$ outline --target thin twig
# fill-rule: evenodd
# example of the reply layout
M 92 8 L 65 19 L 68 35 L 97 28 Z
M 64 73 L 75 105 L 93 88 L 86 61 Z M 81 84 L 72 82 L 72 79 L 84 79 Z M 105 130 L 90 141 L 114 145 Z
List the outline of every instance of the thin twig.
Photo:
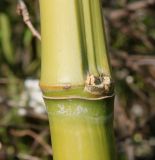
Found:
M 137 11 L 137 10 L 145 8 L 151 6 L 155 4 L 155 0 L 140 0 L 142 1 L 138 1 L 127 4 L 124 9 L 118 9 L 113 11 L 108 15 L 109 19 L 113 20 L 117 20 L 125 17 L 128 16 L 129 13 L 132 12 Z
M 17 157 L 23 160 L 42 160 L 40 158 L 29 155 L 25 154 L 18 154 Z
M 27 8 L 26 5 L 23 0 L 18 0 L 17 9 L 18 14 L 22 16 L 23 18 L 24 23 L 26 24 L 32 33 L 37 39 L 41 40 L 41 36 L 40 33 L 36 30 L 32 23 L 30 19 L 29 13 Z
M 11 132 L 11 134 L 17 137 L 20 137 L 29 136 L 36 140 L 40 145 L 42 145 L 43 148 L 47 151 L 49 155 L 53 155 L 52 150 L 52 149 L 43 139 L 43 138 L 34 132 L 30 130 L 25 130 L 19 131 L 12 129 Z

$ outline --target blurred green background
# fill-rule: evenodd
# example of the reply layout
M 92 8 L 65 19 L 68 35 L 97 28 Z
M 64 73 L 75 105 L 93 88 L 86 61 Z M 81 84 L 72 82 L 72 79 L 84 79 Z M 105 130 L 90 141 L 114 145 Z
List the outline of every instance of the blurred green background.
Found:
M 114 126 L 115 124 L 115 130 L 118 160 L 155 160 L 155 0 L 103 0 L 103 6 L 105 18 L 105 22 L 107 31 L 107 39 L 109 46 L 110 57 L 113 68 L 113 73 L 115 78 L 116 84 L 115 117 Z M 40 42 L 32 34 L 23 21 L 22 17 L 17 14 L 17 1 L 5 0 L 0 0 L 0 160 L 52 160 L 52 152 L 49 133 L 48 121 L 42 98 L 40 101 L 41 94 L 38 85 L 38 81 L 40 73 Z M 38 0 L 24 0 L 29 10 L 32 22 L 37 30 L 40 32 L 40 20 Z

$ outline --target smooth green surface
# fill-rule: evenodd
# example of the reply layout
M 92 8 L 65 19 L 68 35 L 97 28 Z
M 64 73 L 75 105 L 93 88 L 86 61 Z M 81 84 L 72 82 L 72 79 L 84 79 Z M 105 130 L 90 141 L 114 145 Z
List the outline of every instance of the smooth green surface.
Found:
M 52 141 L 53 148 L 54 160 L 114 160 L 115 158 L 114 140 L 113 135 L 113 98 L 105 100 L 98 101 L 76 100 L 45 100 L 48 111 L 49 118 L 51 131 Z
M 69 84 L 74 85 L 83 85 L 88 74 L 92 74 L 98 76 L 102 74 L 111 76 L 110 68 L 109 63 L 105 39 L 105 34 L 101 7 L 100 0 L 44 0 L 40 0 L 41 16 L 41 22 L 42 44 L 42 56 L 41 79 L 41 84 L 48 86 Z
M 103 73 L 107 75 L 109 75 L 111 74 L 111 70 L 109 62 L 109 58 L 107 52 L 108 51 L 107 48 L 105 36 L 105 31 L 102 13 L 102 4 L 100 0 L 90 0 L 91 2 L 92 22 L 93 30 L 94 44 L 96 59 L 97 68 L 99 73 Z
M 42 56 L 41 79 L 41 83 L 48 85 L 63 84 L 68 83 L 79 84 L 83 84 L 83 74 L 82 63 L 81 52 L 82 52 L 81 48 L 77 17 L 76 6 L 75 0 L 40 0 L 41 15 L 42 49 Z

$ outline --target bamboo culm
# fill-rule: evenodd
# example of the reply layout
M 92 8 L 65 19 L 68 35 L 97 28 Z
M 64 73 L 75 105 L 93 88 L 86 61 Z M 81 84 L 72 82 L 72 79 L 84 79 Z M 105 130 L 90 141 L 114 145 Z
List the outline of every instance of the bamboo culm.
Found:
M 54 160 L 116 160 L 113 127 L 113 120 L 114 86 L 111 71 L 106 43 L 104 25 L 100 0 L 40 0 L 41 18 L 42 53 L 41 66 L 41 75 L 40 86 L 42 90 L 45 103 L 47 108 L 50 125 Z

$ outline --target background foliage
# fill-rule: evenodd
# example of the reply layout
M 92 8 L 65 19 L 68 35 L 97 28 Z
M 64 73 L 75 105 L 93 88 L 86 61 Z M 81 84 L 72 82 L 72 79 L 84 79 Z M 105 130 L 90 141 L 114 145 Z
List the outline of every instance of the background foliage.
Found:
M 116 85 L 115 118 L 115 130 L 118 156 L 120 160 L 155 160 L 155 70 L 155 23 L 154 19 L 155 15 L 155 0 L 103 0 L 103 4 L 109 47 Z M 36 97 L 40 94 L 37 88 L 38 82 L 34 79 L 39 79 L 40 69 L 40 42 L 36 39 L 25 25 L 21 17 L 17 15 L 16 8 L 17 2 L 8 0 L 0 0 L 0 160 L 45 160 L 52 159 L 52 154 L 50 146 L 50 140 L 47 116 L 42 104 Z M 38 0 L 25 0 L 29 10 L 33 24 L 40 31 L 40 24 Z

